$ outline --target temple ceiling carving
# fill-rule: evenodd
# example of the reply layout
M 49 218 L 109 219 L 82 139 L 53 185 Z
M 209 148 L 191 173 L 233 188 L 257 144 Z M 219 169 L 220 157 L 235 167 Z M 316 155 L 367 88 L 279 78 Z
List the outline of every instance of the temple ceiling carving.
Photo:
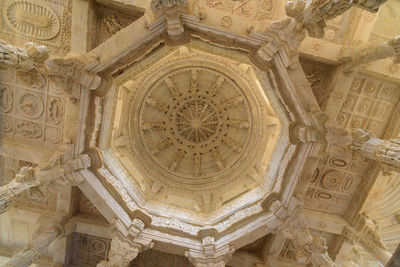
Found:
M 279 134 L 280 124 L 260 86 L 253 80 L 246 78 L 245 74 L 255 78 L 250 66 L 221 60 L 216 61 L 205 54 L 188 50 L 182 46 L 181 50 L 187 50 L 189 55 L 173 55 L 153 66 L 139 76 L 133 76 L 119 88 L 114 122 L 115 128 L 112 144 L 116 151 L 117 158 L 128 157 L 131 162 L 124 164 L 129 173 L 129 166 L 134 165 L 143 178 L 138 178 L 131 170 L 131 175 L 137 184 L 141 184 L 141 188 L 146 187 L 143 193 L 177 206 L 204 212 L 208 212 L 259 186 L 263 181 L 270 157 Z M 234 67 L 238 72 L 231 72 Z
M 399 152 L 400 54 L 396 9 L 400 7 L 396 1 L 341 2 L 312 0 L 283 2 L 266 0 L 150 0 L 130 1 L 116 0 L 70 1 L 48 0 L 5 0 L 0 3 L 0 196 L 0 224 L 7 232 L 0 231 L 0 263 L 6 258 L 10 267 L 25 262 L 40 264 L 63 263 L 67 266 L 234 266 L 365 266 L 388 263 L 400 240 L 399 182 L 397 173 L 400 168 Z

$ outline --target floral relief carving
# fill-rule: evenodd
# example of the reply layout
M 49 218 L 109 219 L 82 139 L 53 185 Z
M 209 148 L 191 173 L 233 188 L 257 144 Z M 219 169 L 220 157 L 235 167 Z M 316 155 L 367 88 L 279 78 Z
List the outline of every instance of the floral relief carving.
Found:
M 44 87 L 46 83 L 46 79 L 45 78 L 42 74 L 35 72 L 29 72 L 17 71 L 17 83 L 28 88 L 31 88 L 40 89 Z
M 28 121 L 17 121 L 16 126 L 16 133 L 29 138 L 37 138 L 43 135 L 43 131 L 42 127 L 35 123 Z
M 42 115 L 44 108 L 43 99 L 42 101 L 41 97 L 36 94 L 28 92 L 24 92 L 20 97 L 19 106 L 20 104 L 20 109 L 25 116 L 32 119 L 40 117 Z

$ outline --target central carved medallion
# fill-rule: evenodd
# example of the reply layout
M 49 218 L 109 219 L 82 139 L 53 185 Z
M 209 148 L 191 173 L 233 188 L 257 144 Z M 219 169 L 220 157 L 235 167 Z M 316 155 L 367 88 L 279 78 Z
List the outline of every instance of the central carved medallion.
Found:
M 243 92 L 233 79 L 222 73 L 206 67 L 186 67 L 167 73 L 152 84 L 143 98 L 139 114 L 139 124 L 137 128 L 145 149 L 152 161 L 176 179 L 189 179 L 193 180 L 210 178 L 230 170 L 241 159 L 250 139 L 252 118 L 249 104 Z
M 221 113 L 216 111 L 211 104 L 201 100 L 194 100 L 187 102 L 178 110 L 176 118 L 176 122 L 178 133 L 184 138 L 189 141 L 197 143 L 203 142 L 207 140 L 214 135 L 217 129 L 218 123 L 218 117 L 221 117 Z

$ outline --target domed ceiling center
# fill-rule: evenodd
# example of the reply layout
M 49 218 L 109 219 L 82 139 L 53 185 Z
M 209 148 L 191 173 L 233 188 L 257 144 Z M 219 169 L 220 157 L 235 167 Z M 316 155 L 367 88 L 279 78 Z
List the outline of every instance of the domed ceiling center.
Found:
M 251 133 L 251 114 L 249 104 L 243 92 L 233 79 L 218 71 L 203 67 L 186 67 L 173 71 L 161 77 L 150 86 L 142 101 L 137 128 L 145 149 L 151 160 L 168 173 L 178 177 L 187 178 L 201 177 L 205 178 L 214 176 L 230 168 L 238 162 L 248 144 Z

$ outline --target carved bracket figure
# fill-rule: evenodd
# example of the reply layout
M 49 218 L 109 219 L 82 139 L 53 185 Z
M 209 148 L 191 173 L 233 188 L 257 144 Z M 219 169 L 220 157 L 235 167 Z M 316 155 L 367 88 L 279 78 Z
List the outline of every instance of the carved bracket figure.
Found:
M 184 26 L 182 20 L 183 17 L 198 20 L 198 13 L 196 16 L 197 5 L 196 1 L 190 0 L 152 0 L 150 4 L 150 8 L 146 10 L 147 25 L 151 28 L 157 26 L 161 18 L 165 19 L 167 34 L 168 36 L 167 41 L 173 45 L 177 45 L 182 44 L 188 41 L 188 38 L 184 30 Z
M 20 171 L 10 183 L 1 187 L 0 190 L 0 214 L 5 212 L 14 204 L 19 200 L 26 198 L 29 196 L 35 199 L 40 199 L 44 198 L 41 188 L 47 186 L 51 186 L 56 185 L 63 186 L 68 184 L 73 185 L 77 185 L 84 181 L 80 176 L 76 175 L 77 170 L 88 168 L 91 164 L 90 157 L 85 154 L 81 155 L 74 159 L 64 161 L 64 157 L 60 154 L 57 153 L 51 157 L 48 162 L 41 164 L 37 168 L 26 167 L 22 167 Z
M 315 266 L 331 267 L 335 265 L 328 255 L 326 243 L 325 239 L 318 234 L 312 234 L 310 230 L 307 226 L 303 215 L 299 214 L 299 207 L 303 206 L 299 200 L 295 198 L 290 205 L 289 209 L 285 208 L 279 200 L 274 201 L 271 206 L 270 209 L 275 216 L 281 221 L 281 224 L 277 230 L 282 231 L 285 237 L 291 240 L 296 250 L 296 258 L 300 264 L 311 264 Z

